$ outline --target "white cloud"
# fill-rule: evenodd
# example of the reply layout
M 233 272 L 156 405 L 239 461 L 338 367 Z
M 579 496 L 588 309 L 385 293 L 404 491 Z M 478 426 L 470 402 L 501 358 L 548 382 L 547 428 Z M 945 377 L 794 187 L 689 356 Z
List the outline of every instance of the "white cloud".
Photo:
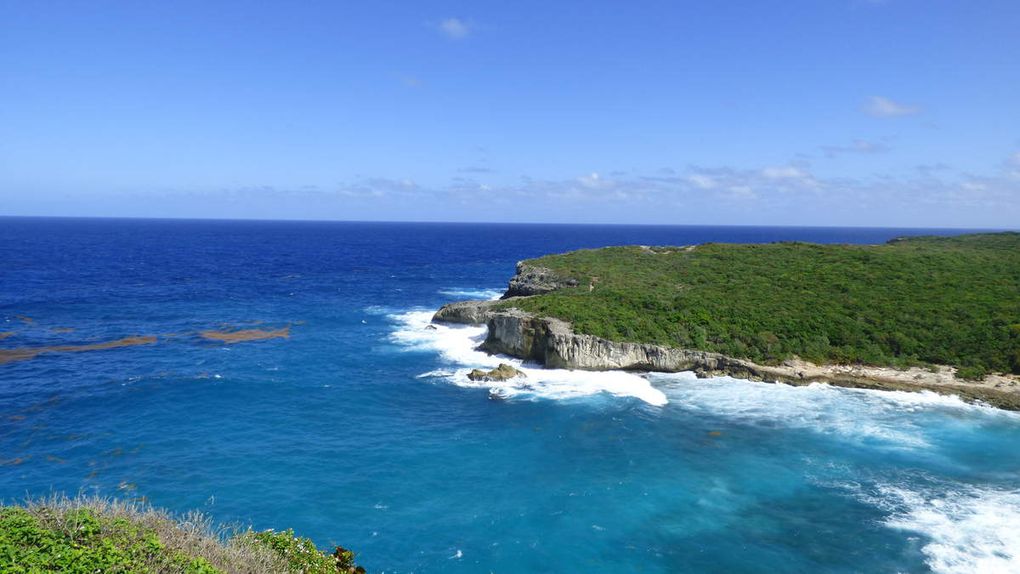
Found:
M 1020 151 L 1017 151 L 1008 158 L 1006 163 L 1007 174 L 1013 178 L 1020 179 Z
M 935 162 L 935 163 L 916 165 L 915 169 L 921 177 L 928 178 L 937 177 L 940 173 L 945 173 L 952 170 L 951 166 L 943 162 Z
M 1020 157 L 1011 152 L 984 174 L 963 173 L 937 164 L 923 171 L 841 178 L 816 176 L 806 163 L 751 168 L 690 166 L 651 172 L 648 176 L 633 172 L 607 178 L 611 170 L 581 176 L 555 179 L 522 178 L 515 180 L 482 173 L 479 178 L 458 175 L 447 181 L 420 182 L 409 179 L 360 177 L 336 186 L 290 188 L 253 187 L 220 196 L 231 205 L 285 200 L 285 204 L 313 206 L 322 213 L 310 212 L 303 216 L 330 214 L 329 209 L 342 209 L 345 217 L 359 209 L 391 210 L 399 206 L 404 217 L 447 218 L 454 212 L 465 218 L 476 216 L 479 204 L 495 206 L 510 219 L 528 220 L 539 213 L 554 214 L 577 221 L 596 220 L 601 217 L 619 221 L 695 221 L 699 218 L 736 218 L 744 222 L 843 224 L 850 222 L 888 225 L 1013 226 L 1020 216 L 1020 172 Z M 439 206 L 458 206 L 453 211 L 439 210 Z
M 445 184 L 423 185 L 411 179 L 365 178 L 340 186 L 339 196 L 355 198 L 383 198 L 387 201 L 456 202 L 467 205 L 490 201 L 504 205 L 532 204 L 551 207 L 559 205 L 589 205 L 593 209 L 633 208 L 642 204 L 654 212 L 660 206 L 674 205 L 693 207 L 723 202 L 735 209 L 795 211 L 802 205 L 824 206 L 838 210 L 851 204 L 863 209 L 887 208 L 908 209 L 917 204 L 935 206 L 949 214 L 956 208 L 1010 211 L 1020 210 L 1020 153 L 1008 155 L 995 171 L 982 175 L 962 173 L 939 166 L 907 177 L 879 174 L 858 178 L 825 178 L 815 175 L 808 166 L 799 164 L 770 166 L 753 169 L 693 166 L 676 170 L 668 176 L 662 170 L 652 175 L 633 174 L 610 178 L 596 171 L 580 177 L 557 179 L 522 178 L 518 181 L 480 181 L 474 178 L 457 176 Z M 319 195 L 322 191 L 308 190 L 308 195 Z M 480 173 L 485 180 L 492 176 Z
M 833 158 L 846 154 L 875 154 L 889 151 L 890 147 L 885 142 L 874 142 L 857 139 L 848 145 L 838 145 L 821 146 L 821 150 L 825 153 L 826 157 Z
M 472 29 L 468 22 L 460 19 L 451 17 L 443 20 L 437 26 L 438 30 L 449 38 L 457 40 L 465 38 L 471 33 Z
M 783 167 L 767 167 L 762 170 L 762 176 L 768 179 L 799 179 L 805 177 L 805 172 L 804 172 L 798 168 L 790 166 L 785 166 Z
M 864 107 L 864 111 L 871 116 L 885 118 L 906 116 L 916 114 L 920 112 L 920 108 L 916 106 L 896 102 L 888 98 L 877 96 L 873 96 L 869 98 Z
M 362 179 L 352 183 L 341 185 L 336 190 L 336 194 L 347 197 L 364 197 L 377 198 L 418 192 L 421 188 L 411 179 L 401 179 L 377 178 Z
M 698 189 L 707 190 L 717 188 L 717 183 L 714 178 L 708 175 L 699 173 L 695 173 L 687 176 L 686 180 Z
M 798 188 L 803 190 L 816 189 L 822 186 L 820 182 L 809 172 L 801 168 L 793 166 L 779 166 L 777 167 L 767 167 L 761 170 L 761 177 L 768 181 L 774 182 L 774 184 L 782 186 L 782 190 L 787 191 L 791 188 Z
M 490 174 L 495 172 L 495 170 L 491 168 L 484 166 L 480 166 L 475 165 L 463 167 L 456 170 L 460 173 L 475 174 Z
M 730 199 L 756 199 L 757 195 L 754 191 L 751 186 L 745 185 L 735 185 L 737 186 L 732 186 L 727 189 L 727 194 Z
M 608 186 L 612 186 L 613 182 L 602 178 L 600 176 L 596 171 L 590 174 L 579 178 L 578 181 L 583 187 L 591 189 L 604 188 Z

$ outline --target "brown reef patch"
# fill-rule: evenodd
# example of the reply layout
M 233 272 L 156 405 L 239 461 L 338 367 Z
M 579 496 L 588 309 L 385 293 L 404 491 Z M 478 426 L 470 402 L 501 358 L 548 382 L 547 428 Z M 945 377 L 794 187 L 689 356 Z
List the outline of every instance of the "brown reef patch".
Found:
M 209 330 L 200 332 L 199 335 L 205 339 L 218 341 L 229 344 L 241 342 L 264 340 L 278 338 L 289 338 L 290 325 L 282 328 L 273 330 L 255 329 L 246 329 L 229 331 L 225 330 Z
M 62 345 L 39 347 L 25 347 L 9 349 L 0 349 L 0 364 L 22 360 L 30 360 L 43 353 L 64 353 L 94 351 L 105 350 L 124 347 L 153 344 L 157 342 L 157 336 L 135 336 L 107 342 L 78 345 Z
M 13 331 L 7 331 L 5 332 L 0 332 L 0 340 L 2 340 L 12 336 L 15 334 Z
M 75 329 L 70 327 L 56 327 L 51 329 L 52 332 L 62 334 L 71 333 L 75 331 Z

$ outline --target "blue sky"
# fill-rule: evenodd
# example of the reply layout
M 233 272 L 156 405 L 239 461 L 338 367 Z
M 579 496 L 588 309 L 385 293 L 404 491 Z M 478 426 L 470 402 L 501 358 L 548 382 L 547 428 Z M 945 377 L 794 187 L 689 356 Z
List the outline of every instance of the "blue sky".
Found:
M 826 0 L 659 2 L 325 2 L 103 2 L 0 2 L 0 214 L 307 219 L 994 227 L 1018 227 L 1020 207 L 1020 1 Z

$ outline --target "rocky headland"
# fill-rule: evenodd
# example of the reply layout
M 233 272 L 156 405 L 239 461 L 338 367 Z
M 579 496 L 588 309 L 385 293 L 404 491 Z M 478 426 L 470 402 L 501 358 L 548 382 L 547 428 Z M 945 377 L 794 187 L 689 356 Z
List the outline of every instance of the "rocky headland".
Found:
M 818 364 L 793 357 L 774 364 L 763 364 L 710 351 L 637 342 L 618 341 L 576 332 L 568 321 L 521 310 L 514 304 L 566 288 L 593 290 L 597 281 L 596 277 L 586 281 L 564 276 L 549 269 L 521 262 L 502 299 L 493 301 L 462 301 L 443 306 L 433 317 L 434 322 L 486 325 L 488 330 L 486 338 L 479 348 L 491 354 L 501 354 L 538 363 L 550 368 L 586 370 L 616 370 L 666 372 L 694 371 L 700 377 L 725 376 L 758 381 L 802 385 L 818 382 L 845 387 L 885 390 L 914 391 L 928 390 L 943 394 L 957 395 L 966 400 L 983 402 L 1003 409 L 1020 410 L 1020 375 L 993 373 L 978 379 L 966 379 L 959 376 L 955 367 L 940 365 L 915 366 L 907 368 L 858 364 Z

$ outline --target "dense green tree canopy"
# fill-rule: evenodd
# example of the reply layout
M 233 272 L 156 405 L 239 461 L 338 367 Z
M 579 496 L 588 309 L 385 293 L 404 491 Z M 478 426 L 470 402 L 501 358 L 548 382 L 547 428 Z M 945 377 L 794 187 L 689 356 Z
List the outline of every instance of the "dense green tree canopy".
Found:
M 960 367 L 962 376 L 976 377 L 990 371 L 1020 373 L 1020 233 L 991 233 L 944 237 L 922 237 L 894 240 L 884 245 L 824 245 L 801 243 L 745 244 L 708 244 L 684 248 L 615 247 L 547 256 L 526 262 L 578 280 L 578 286 L 511 303 L 526 310 L 571 321 L 576 331 L 606 338 L 701 349 L 773 364 L 796 355 L 817 363 L 855 363 L 902 366 L 924 364 L 945 364 Z

